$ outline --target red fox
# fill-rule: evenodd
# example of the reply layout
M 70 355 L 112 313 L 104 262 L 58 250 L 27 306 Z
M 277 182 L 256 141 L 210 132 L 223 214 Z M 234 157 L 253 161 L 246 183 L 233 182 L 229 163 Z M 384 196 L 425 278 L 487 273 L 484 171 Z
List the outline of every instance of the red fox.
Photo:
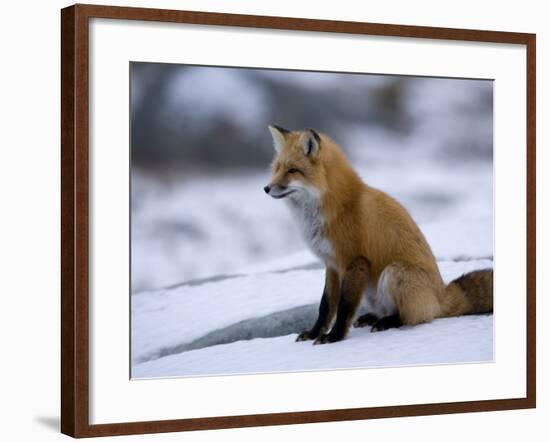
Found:
M 341 148 L 327 136 L 312 129 L 290 131 L 274 125 L 269 127 L 276 152 L 272 165 L 272 180 L 263 190 L 274 199 L 284 199 L 298 223 L 302 234 L 309 247 L 325 264 L 325 286 L 319 308 L 318 317 L 312 328 L 299 334 L 297 341 L 314 340 L 314 344 L 332 343 L 344 339 L 353 321 L 362 298 L 366 298 L 370 311 L 353 322 L 356 327 L 370 326 L 373 332 L 403 325 L 415 325 L 440 317 L 493 312 L 493 270 L 489 269 L 471 272 L 445 285 L 440 274 L 435 258 L 424 236 L 405 208 L 387 194 L 365 184 L 349 164 Z

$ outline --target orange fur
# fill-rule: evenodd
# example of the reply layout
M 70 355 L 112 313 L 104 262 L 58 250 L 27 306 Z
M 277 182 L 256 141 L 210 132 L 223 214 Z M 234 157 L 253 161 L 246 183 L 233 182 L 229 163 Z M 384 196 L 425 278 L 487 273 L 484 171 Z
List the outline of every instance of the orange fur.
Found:
M 306 188 L 313 200 L 316 194 L 322 221 L 321 236 L 330 246 L 331 256 L 325 260 L 327 271 L 337 272 L 341 287 L 348 278 L 357 278 L 348 271 L 358 258 L 364 258 L 368 263 L 368 281 L 359 287 L 355 284 L 354 292 L 364 292 L 369 284 L 379 288 L 379 296 L 390 296 L 389 304 L 394 304 L 402 323 L 411 325 L 429 321 L 434 317 L 469 313 L 472 309 L 472 297 L 465 296 L 466 290 L 482 291 L 487 285 L 486 277 L 479 285 L 473 284 L 451 285 L 446 288 L 441 276 L 434 256 L 422 232 L 404 207 L 387 194 L 364 183 L 350 165 L 340 147 L 328 137 L 310 130 L 290 132 L 277 128 L 273 136 L 278 152 L 272 164 L 272 181 L 266 189 L 284 196 L 286 192 L 293 191 L 287 197 L 292 205 L 299 206 L 305 197 L 298 196 Z M 357 306 L 353 300 L 345 314 L 354 315 Z M 490 296 L 492 309 L 492 278 L 491 289 L 482 294 L 485 298 Z M 378 286 L 383 271 L 385 275 L 383 287 Z M 329 297 L 340 299 L 339 294 L 331 293 Z M 334 306 L 327 314 L 334 317 Z M 344 323 L 351 322 L 349 316 Z

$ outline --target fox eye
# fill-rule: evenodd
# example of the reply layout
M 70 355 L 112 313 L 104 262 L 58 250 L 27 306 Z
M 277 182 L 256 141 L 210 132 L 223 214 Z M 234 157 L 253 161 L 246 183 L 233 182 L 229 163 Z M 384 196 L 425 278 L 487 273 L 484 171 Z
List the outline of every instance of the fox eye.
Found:
M 290 168 L 287 173 L 291 174 L 298 173 L 303 173 L 298 169 L 294 168 Z

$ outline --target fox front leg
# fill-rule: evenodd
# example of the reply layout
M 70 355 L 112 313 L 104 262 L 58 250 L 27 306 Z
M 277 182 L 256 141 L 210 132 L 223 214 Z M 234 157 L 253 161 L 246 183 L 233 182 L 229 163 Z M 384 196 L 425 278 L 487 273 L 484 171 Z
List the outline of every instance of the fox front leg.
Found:
M 327 332 L 336 314 L 340 294 L 339 285 L 339 277 L 336 271 L 327 267 L 325 274 L 325 285 L 321 301 L 319 306 L 318 317 L 315 323 L 311 329 L 303 331 L 297 337 L 296 341 L 303 341 L 316 339 L 318 336 Z
M 344 339 L 348 332 L 350 326 L 361 300 L 361 297 L 367 285 L 370 271 L 370 263 L 365 257 L 358 257 L 348 267 L 343 275 L 340 290 L 340 296 L 335 323 L 329 334 L 322 334 L 315 340 L 314 344 L 322 344 L 336 342 Z

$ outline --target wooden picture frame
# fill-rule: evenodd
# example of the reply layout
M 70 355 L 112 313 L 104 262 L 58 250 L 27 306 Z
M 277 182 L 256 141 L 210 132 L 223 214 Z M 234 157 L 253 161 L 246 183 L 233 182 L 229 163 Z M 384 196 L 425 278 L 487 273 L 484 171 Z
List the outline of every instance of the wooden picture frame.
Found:
M 535 188 L 535 56 L 536 40 L 534 34 L 351 22 L 199 12 L 88 5 L 75 5 L 61 10 L 61 231 L 62 272 L 61 313 L 61 432 L 74 437 L 84 437 L 291 424 L 487 411 L 533 408 L 536 403 L 536 305 L 535 282 L 536 263 Z M 526 46 L 527 134 L 527 264 L 526 396 L 521 398 L 379 407 L 214 417 L 90 425 L 89 420 L 89 284 L 89 162 L 89 21 L 91 17 L 121 20 L 135 20 L 225 26 L 307 31 L 479 42 L 519 44 Z

